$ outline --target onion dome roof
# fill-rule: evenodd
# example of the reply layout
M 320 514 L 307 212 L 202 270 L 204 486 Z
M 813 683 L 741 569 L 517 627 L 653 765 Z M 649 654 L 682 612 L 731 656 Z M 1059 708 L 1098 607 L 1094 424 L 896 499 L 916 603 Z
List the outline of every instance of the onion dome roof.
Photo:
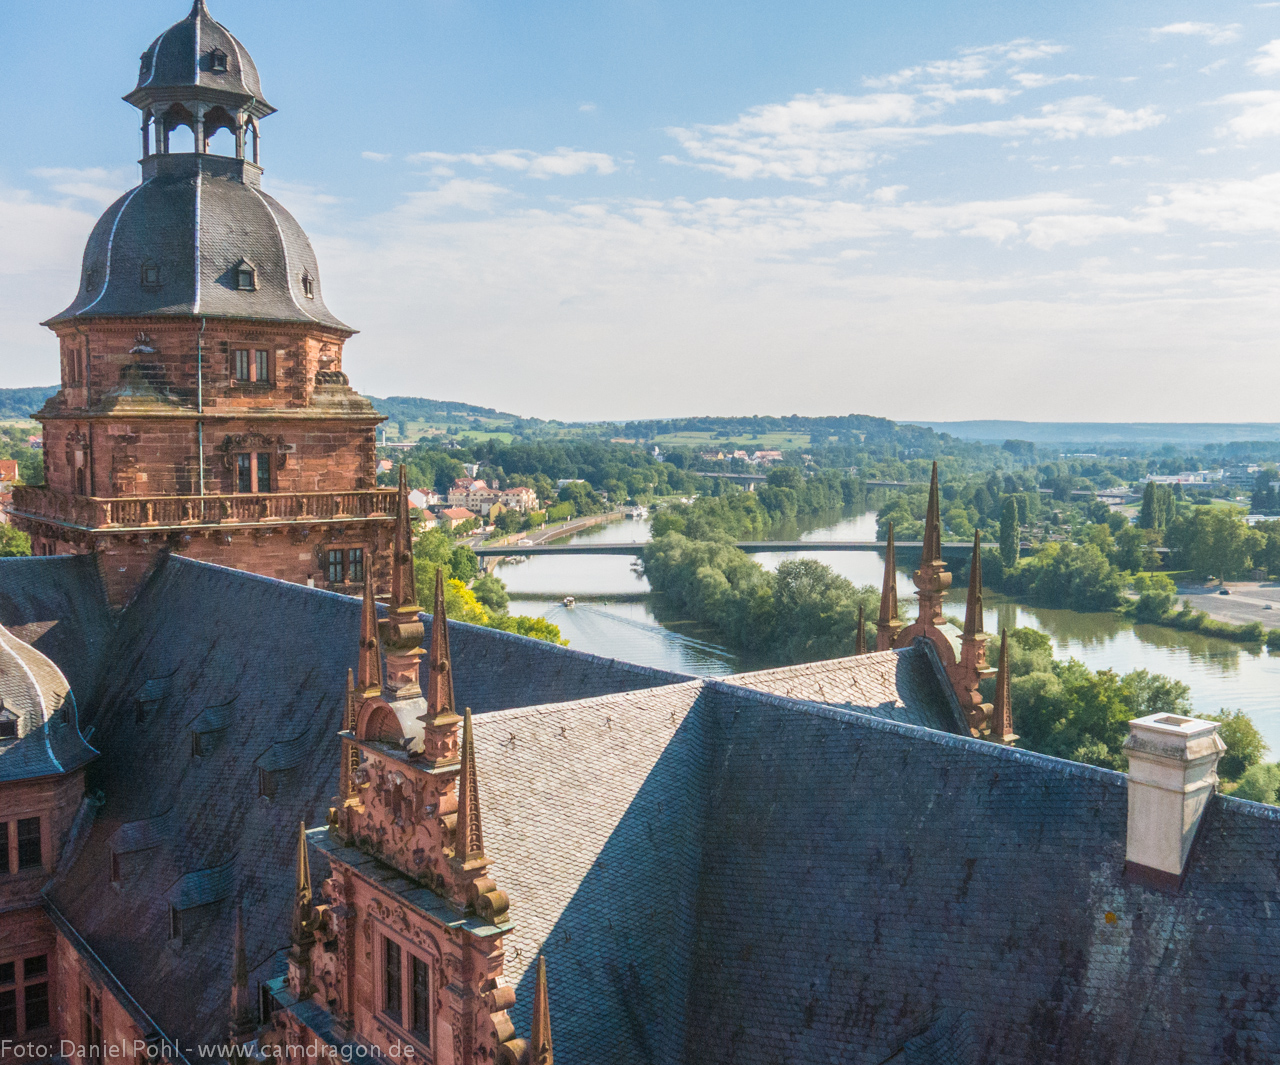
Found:
M 207 316 L 307 323 L 352 333 L 324 304 L 316 255 L 302 227 L 285 208 L 260 188 L 261 169 L 244 160 L 208 154 L 153 155 L 143 162 L 143 182 L 111 204 L 92 230 L 84 252 L 79 289 L 73 303 L 45 324 L 95 316 Z
M 260 116 L 274 110 L 265 101 L 257 68 L 246 48 L 224 27 L 211 17 L 203 0 L 195 0 L 189 15 L 156 38 L 142 56 L 137 87 L 124 99 L 141 107 L 149 99 L 172 96 L 184 90 L 189 96 L 192 87 L 218 91 L 256 100 L 259 106 L 255 109 Z

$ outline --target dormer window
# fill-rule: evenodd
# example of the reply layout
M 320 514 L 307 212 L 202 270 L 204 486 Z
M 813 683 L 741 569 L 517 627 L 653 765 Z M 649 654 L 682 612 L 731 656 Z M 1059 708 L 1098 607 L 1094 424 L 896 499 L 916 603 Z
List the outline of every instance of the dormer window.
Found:
M 91 267 L 85 271 L 85 288 L 86 292 L 90 292 L 96 287 L 97 273 L 96 269 Z
M 303 272 L 301 279 L 302 289 L 305 297 L 309 299 L 314 299 L 314 282 L 309 273 Z
M 161 283 L 161 273 L 159 265 L 153 262 L 148 261 L 141 266 L 141 282 L 144 287 L 158 287 Z
M 18 715 L 11 709 L 5 706 L 0 699 L 0 741 L 18 738 Z
M 246 260 L 241 260 L 235 270 L 236 288 L 243 291 L 251 291 L 256 289 L 256 268 Z
M 228 58 L 227 54 L 219 49 L 214 48 L 209 54 L 210 70 L 214 73 L 226 73 L 228 68 Z

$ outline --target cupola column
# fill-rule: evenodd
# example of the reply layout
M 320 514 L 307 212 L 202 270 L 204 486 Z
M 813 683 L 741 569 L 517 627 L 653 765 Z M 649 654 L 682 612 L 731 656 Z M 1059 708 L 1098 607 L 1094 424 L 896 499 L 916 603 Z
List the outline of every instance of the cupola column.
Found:
M 242 113 L 237 113 L 235 134 L 236 140 L 236 158 L 242 160 L 245 158 L 245 136 L 246 116 Z
M 256 117 L 251 120 L 251 126 L 253 137 L 253 141 L 252 162 L 256 165 L 261 165 L 260 160 L 260 134 L 259 123 Z
M 152 118 L 151 110 L 143 110 L 142 115 L 141 131 L 142 139 L 142 155 L 145 159 L 150 156 L 150 129 Z
M 204 124 L 206 105 L 197 102 L 191 105 L 193 116 L 194 138 L 194 151 L 198 154 L 205 153 L 207 145 L 205 141 Z

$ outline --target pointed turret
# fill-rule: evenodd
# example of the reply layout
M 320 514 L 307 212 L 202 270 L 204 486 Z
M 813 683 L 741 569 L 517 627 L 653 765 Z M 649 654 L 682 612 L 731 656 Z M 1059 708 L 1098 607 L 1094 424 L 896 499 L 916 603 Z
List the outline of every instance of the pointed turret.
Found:
M 305 823 L 300 820 L 296 859 L 295 894 L 293 937 L 295 943 L 311 941 L 312 907 L 313 894 L 307 847 Z
M 410 508 L 406 466 L 402 463 L 399 468 L 398 503 L 397 520 L 394 534 L 391 609 L 396 612 L 411 611 L 416 619 L 418 612 L 415 576 L 413 564 L 412 541 L 409 513 Z
M 355 691 L 354 671 L 349 667 L 347 681 L 346 698 L 343 730 L 351 732 L 355 731 L 357 716 L 357 703 Z
M 963 634 L 964 638 L 971 639 L 983 633 L 982 604 L 982 566 L 980 548 L 980 532 L 975 531 L 969 578 Z
M 896 566 L 893 522 L 888 522 L 884 575 L 877 624 L 877 650 L 883 651 L 892 649 L 902 625 L 898 611 Z
M 553 1065 L 553 1046 L 551 1033 L 545 957 L 540 955 L 538 961 L 537 979 L 533 1002 L 533 1012 L 531 1024 L 531 1034 L 528 1047 L 529 1065 Z
M 455 700 L 445 598 L 443 571 L 437 568 L 432 623 L 432 634 L 427 666 L 426 693 L 427 710 L 422 719 L 424 723 L 423 758 L 433 766 L 456 763 L 459 756 L 458 728 L 461 718 L 455 713 Z
M 372 557 L 365 568 L 357 680 L 357 690 L 364 697 L 379 695 L 382 690 L 382 663 L 378 635 L 377 614 L 372 581 Z
M 951 583 L 951 574 L 947 572 L 941 556 L 941 525 L 937 461 L 933 462 L 927 509 L 921 562 L 918 570 L 913 573 L 913 581 L 918 589 L 919 609 L 918 622 L 937 626 L 943 623 L 942 606 L 944 593 Z
M 865 632 L 864 606 L 859 603 L 858 612 L 854 654 L 857 655 L 862 655 L 867 653 L 867 648 Z
M 425 634 L 417 601 L 406 469 L 402 464 L 400 470 L 397 519 L 392 546 L 392 590 L 388 616 L 379 622 L 380 642 L 386 657 L 386 674 L 384 683 L 387 697 L 392 700 L 415 698 L 421 695 L 419 676 L 419 661 L 423 653 L 421 645 Z
M 257 1025 L 254 1004 L 249 997 L 248 976 L 242 908 L 237 904 L 233 948 L 233 965 L 230 1001 L 230 1040 L 237 1046 L 254 1032 Z
M 316 990 L 312 974 L 311 949 L 315 941 L 315 933 L 318 923 L 318 912 L 313 904 L 313 894 L 307 847 L 305 823 L 300 821 L 296 856 L 295 897 L 292 918 L 291 937 L 292 945 L 287 958 L 289 989 L 298 1000 L 310 997 Z
M 996 678 L 996 687 L 991 717 L 990 739 L 994 742 L 1013 746 L 1019 737 L 1013 731 L 1010 670 L 1008 658 L 1007 630 L 1002 630 L 1000 653 Z
M 471 711 L 469 707 L 464 711 L 461 753 L 461 766 L 458 779 L 458 805 L 455 841 L 455 862 L 464 863 L 485 859 L 481 823 Z

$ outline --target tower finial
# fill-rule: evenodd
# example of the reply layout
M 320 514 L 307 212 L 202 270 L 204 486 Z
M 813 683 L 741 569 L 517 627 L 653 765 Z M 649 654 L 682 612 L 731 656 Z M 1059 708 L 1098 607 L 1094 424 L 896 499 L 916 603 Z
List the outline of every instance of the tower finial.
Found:
M 237 903 L 233 947 L 233 963 L 230 1002 L 230 1038 L 237 1043 L 256 1028 L 253 1004 L 249 999 L 248 986 L 248 975 L 242 907 Z
M 456 764 L 459 755 L 458 726 L 461 719 L 455 712 L 455 698 L 446 608 L 443 570 L 437 568 L 432 621 L 432 634 L 427 663 L 426 692 L 426 713 L 419 719 L 424 722 L 423 759 L 433 766 Z
M 461 751 L 461 765 L 458 778 L 458 804 L 454 853 L 455 860 L 461 864 L 484 858 L 483 836 L 481 824 L 471 709 L 467 707 L 464 712 Z
M 381 654 L 378 636 L 377 614 L 372 581 L 373 558 L 369 556 L 365 566 L 357 683 L 358 691 L 366 697 L 380 693 L 382 689 L 382 671 Z
M 860 603 L 858 607 L 858 612 L 854 654 L 857 655 L 862 655 L 867 653 L 867 648 L 864 624 L 864 606 Z
M 398 510 L 393 545 L 391 610 L 397 612 L 410 612 L 416 617 L 418 610 L 413 560 L 406 465 L 400 464 L 399 471 Z
M 553 1065 L 553 1047 L 550 1023 L 545 956 L 539 955 L 537 977 L 534 996 L 529 1047 L 529 1065 Z
M 883 651 L 892 649 L 898 633 L 902 626 L 899 616 L 897 594 L 897 580 L 893 522 L 888 522 L 884 575 L 877 624 L 877 650 Z
M 921 567 L 941 562 L 941 528 L 938 475 L 938 467 L 936 459 L 932 465 L 931 479 L 927 506 L 922 557 Z
M 291 992 L 300 1000 L 310 997 L 316 991 L 312 974 L 311 948 L 314 943 L 319 913 L 313 905 L 313 895 L 307 848 L 305 822 L 300 821 L 297 848 L 295 884 L 295 900 L 293 909 L 291 935 L 292 945 L 288 957 L 289 983 Z
M 1013 731 L 1010 666 L 1008 661 L 1007 630 L 1002 630 L 1000 654 L 997 671 L 995 693 L 991 716 L 990 740 L 1012 747 L 1019 737 Z
M 975 530 L 973 548 L 970 567 L 965 619 L 963 633 L 964 637 L 971 638 L 983 633 L 982 602 L 982 565 L 980 549 L 980 532 Z
M 919 608 L 918 624 L 937 626 L 943 623 L 942 607 L 945 591 L 951 585 L 952 576 L 946 569 L 941 550 L 941 526 L 937 461 L 934 460 L 932 470 L 920 566 L 913 574 L 913 581 L 917 587 Z
M 296 903 L 296 910 L 300 913 L 309 910 L 313 895 L 307 848 L 305 822 L 300 821 L 297 847 L 295 889 Z

